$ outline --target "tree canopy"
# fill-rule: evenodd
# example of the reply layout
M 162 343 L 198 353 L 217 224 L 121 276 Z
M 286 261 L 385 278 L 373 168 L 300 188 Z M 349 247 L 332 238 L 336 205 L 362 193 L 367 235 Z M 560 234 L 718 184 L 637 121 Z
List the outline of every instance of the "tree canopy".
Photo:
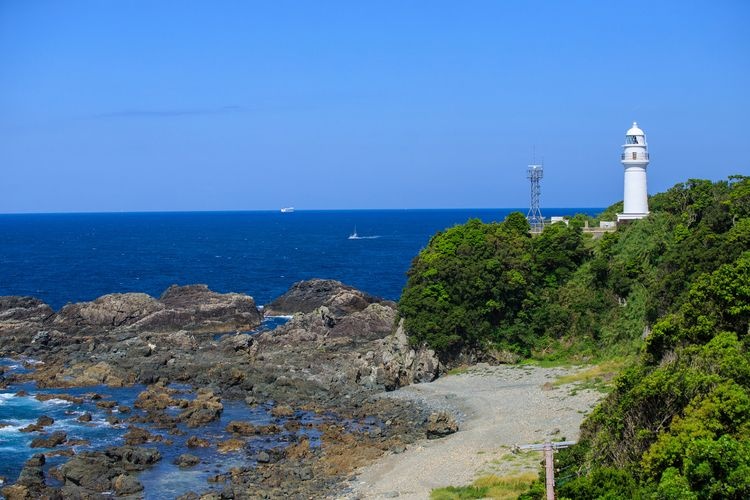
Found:
M 432 345 L 448 363 L 467 348 L 483 352 L 500 349 L 526 356 L 580 360 L 629 353 L 633 362 L 617 379 L 611 393 L 584 422 L 579 444 L 558 454 L 560 467 L 575 471 L 572 478 L 557 486 L 560 498 L 749 498 L 750 490 L 750 177 L 734 176 L 720 182 L 692 178 L 650 198 L 650 217 L 621 226 L 596 241 L 584 236 L 578 223 L 548 225 L 540 235 L 532 237 L 523 214 L 513 213 L 504 222 L 485 224 L 475 219 L 437 234 L 413 261 L 399 308 L 412 342 Z M 607 219 L 620 208 L 616 203 L 601 216 Z M 534 488 L 526 497 L 539 497 Z

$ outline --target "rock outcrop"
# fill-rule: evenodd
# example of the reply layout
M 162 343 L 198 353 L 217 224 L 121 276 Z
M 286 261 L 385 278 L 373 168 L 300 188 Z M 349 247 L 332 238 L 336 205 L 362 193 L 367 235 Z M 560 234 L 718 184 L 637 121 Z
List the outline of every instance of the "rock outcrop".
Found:
M 452 415 L 444 411 L 441 411 L 430 414 L 427 420 L 426 430 L 428 439 L 433 439 L 440 438 L 458 431 L 458 424 Z
M 383 372 L 383 383 L 386 389 L 390 390 L 414 383 L 430 382 L 438 377 L 442 369 L 441 365 L 435 351 L 425 346 L 412 347 L 404 330 L 403 319 L 401 319 L 395 332 L 386 341 L 381 352 L 380 362 Z
M 164 308 L 156 299 L 144 293 L 107 294 L 92 301 L 65 305 L 52 320 L 52 325 L 59 330 L 68 331 L 79 331 L 109 329 L 131 325 Z
M 143 293 L 121 293 L 105 295 L 93 301 L 68 304 L 56 313 L 46 304 L 36 298 L 16 296 L 0 296 L 0 355 L 11 356 L 21 354 L 36 356 L 39 351 L 47 351 L 73 343 L 89 342 L 96 338 L 108 342 L 124 340 L 128 333 L 169 333 L 175 336 L 168 341 L 176 341 L 182 345 L 190 342 L 189 334 L 206 332 L 219 333 L 253 329 L 261 323 L 263 318 L 252 297 L 243 294 L 233 293 L 222 294 L 211 291 L 206 285 L 174 286 L 166 290 L 158 299 Z M 147 354 L 154 349 L 155 344 L 133 340 L 131 347 L 138 350 L 138 354 Z M 105 334 L 118 334 L 120 338 L 106 338 Z
M 0 322 L 19 322 L 41 323 L 54 314 L 52 308 L 40 300 L 32 297 L 22 296 L 0 296 Z
M 136 331 L 149 331 L 160 332 L 182 330 L 220 332 L 255 328 L 263 319 L 252 298 L 246 295 L 234 293 L 222 294 L 211 291 L 206 285 L 196 285 L 182 286 L 173 285 L 165 291 L 159 299 L 140 293 L 110 294 L 99 298 L 94 301 L 65 305 L 51 322 L 54 327 L 62 331 L 101 329 L 112 329 L 120 327 L 129 327 Z
M 58 493 L 67 498 L 98 498 L 104 491 L 126 498 L 143 497 L 142 486 L 133 474 L 160 459 L 158 451 L 137 447 L 158 441 L 169 442 L 165 434 L 189 433 L 184 448 L 212 448 L 221 453 L 244 453 L 258 463 L 219 478 L 234 497 L 314 497 L 322 491 L 329 491 L 357 465 L 425 434 L 426 425 L 434 437 L 449 432 L 450 422 L 440 418 L 428 422 L 428 410 L 394 398 L 379 398 L 378 392 L 436 378 L 442 368 L 433 350 L 410 345 L 393 302 L 382 300 L 335 281 L 315 280 L 295 284 L 289 292 L 269 305 L 266 312 L 294 314 L 293 319 L 271 331 L 252 334 L 233 332 L 257 325 L 262 319 L 251 297 L 239 294 L 218 294 L 203 286 L 171 287 L 157 299 L 144 294 L 111 294 L 90 302 L 67 305 L 57 315 L 36 299 L 4 298 L 0 302 L 0 356 L 21 354 L 41 361 L 30 374 L 2 374 L 10 382 L 35 381 L 40 387 L 65 387 L 102 384 L 117 386 L 139 383 L 147 385 L 133 404 L 133 411 L 108 415 L 109 421 L 129 425 L 124 446 L 93 452 L 81 452 L 52 472 L 64 486 L 59 490 L 40 490 L 36 461 L 29 464 L 25 485 L 19 482 L 5 496 L 29 498 Z M 227 435 L 220 441 L 204 439 L 200 429 L 221 417 L 227 399 L 266 405 L 273 421 L 261 426 L 237 419 L 226 425 Z M 324 425 L 321 448 L 296 441 L 303 414 L 311 409 L 323 413 L 334 410 L 341 420 L 380 423 L 353 433 L 339 425 Z M 259 436 L 283 435 L 290 449 L 255 450 L 250 443 Z M 66 441 L 64 434 L 39 435 L 38 446 L 51 447 Z M 195 397 L 184 396 L 171 382 L 192 385 Z M 118 402 L 105 398 L 97 403 L 100 409 L 114 412 Z M 178 466 L 193 467 L 197 458 L 182 454 Z M 43 433 L 47 420 L 40 420 L 28 430 Z M 76 398 L 62 393 L 42 395 L 46 398 Z M 231 332 L 220 337 L 203 333 Z M 90 413 L 79 420 L 91 421 Z
M 282 314 L 309 313 L 325 305 L 335 315 L 340 316 L 365 309 L 369 304 L 388 302 L 391 306 L 395 304 L 357 290 L 338 281 L 332 280 L 313 279 L 296 283 L 284 294 L 264 307 L 266 314 Z
M 184 373 L 200 343 L 196 337 L 204 333 L 219 333 L 253 329 L 262 323 L 262 316 L 251 296 L 234 293 L 221 294 L 211 291 L 205 285 L 171 286 L 159 299 L 141 293 L 109 294 L 92 301 L 66 305 L 57 313 L 37 299 L 26 297 L 0 297 L 0 356 L 27 356 L 44 362 L 37 367 L 34 377 L 41 387 L 65 387 L 104 384 L 112 386 L 129 385 L 138 382 L 150 384 L 163 378 L 174 380 L 180 371 Z
M 298 313 L 286 324 L 272 331 L 257 335 L 248 355 L 257 361 L 255 368 L 265 367 L 266 379 L 255 385 L 254 391 L 262 393 L 267 379 L 276 387 L 276 392 L 285 387 L 291 392 L 319 391 L 325 387 L 334 392 L 345 392 L 354 387 L 367 390 L 393 389 L 416 382 L 429 382 L 439 375 L 441 366 L 435 353 L 429 349 L 411 347 L 401 325 L 394 330 L 397 313 L 394 305 L 386 301 L 351 299 L 360 292 L 344 287 L 328 287 L 331 295 L 325 295 L 316 287 L 316 301 L 326 303 L 307 313 Z M 333 304 L 350 304 L 347 309 Z M 307 289 L 296 284 L 297 289 Z
M 261 323 L 262 317 L 252 297 L 237 293 L 220 294 L 212 291 L 205 285 L 177 286 L 173 285 L 164 292 L 158 301 L 162 305 L 162 309 L 139 320 L 134 326 L 137 330 L 162 331 L 187 330 L 201 332 L 221 332 L 253 329 Z
M 110 491 L 116 491 L 118 496 L 136 494 L 144 488 L 131 473 L 144 470 L 162 459 L 160 453 L 155 449 L 124 446 L 110 448 L 100 452 L 81 452 L 59 468 L 59 474 L 64 484 L 61 492 L 65 498 L 98 498 L 104 493 Z
M 0 347 L 0 354 L 7 356 L 15 355 L 21 352 L 26 346 L 34 341 L 36 335 L 40 334 L 36 345 L 42 345 L 41 339 L 51 340 L 52 335 L 47 330 L 46 322 L 55 315 L 51 307 L 36 298 L 20 296 L 0 296 Z

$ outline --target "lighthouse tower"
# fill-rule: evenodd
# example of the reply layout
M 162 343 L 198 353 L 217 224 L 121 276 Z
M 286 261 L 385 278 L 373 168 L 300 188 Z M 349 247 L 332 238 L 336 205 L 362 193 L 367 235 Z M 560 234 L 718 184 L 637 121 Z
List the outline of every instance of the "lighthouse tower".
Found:
M 649 157 L 645 134 L 634 122 L 632 127 L 626 133 L 626 139 L 621 157 L 621 161 L 624 167 L 624 202 L 623 213 L 617 214 L 618 222 L 645 218 L 649 214 L 647 194 L 647 182 L 646 169 L 649 163 Z

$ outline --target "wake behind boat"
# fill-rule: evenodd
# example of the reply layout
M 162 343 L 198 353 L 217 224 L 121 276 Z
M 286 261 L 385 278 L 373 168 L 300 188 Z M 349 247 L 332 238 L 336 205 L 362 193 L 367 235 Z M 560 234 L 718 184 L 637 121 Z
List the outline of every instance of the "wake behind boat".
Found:
M 357 232 L 356 225 L 353 232 L 348 237 L 349 240 L 373 239 L 381 238 L 380 237 L 380 235 L 360 236 Z

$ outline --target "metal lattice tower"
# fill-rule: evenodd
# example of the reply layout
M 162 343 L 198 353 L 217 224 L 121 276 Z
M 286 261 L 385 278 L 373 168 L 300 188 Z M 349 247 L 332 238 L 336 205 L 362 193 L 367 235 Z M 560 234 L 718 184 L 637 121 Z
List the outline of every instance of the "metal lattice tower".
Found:
M 527 215 L 532 231 L 541 231 L 544 226 L 544 219 L 541 212 L 540 207 L 541 180 L 543 176 L 543 165 L 539 164 L 534 165 L 529 165 L 527 169 L 527 177 L 530 181 L 531 189 L 531 204 Z

